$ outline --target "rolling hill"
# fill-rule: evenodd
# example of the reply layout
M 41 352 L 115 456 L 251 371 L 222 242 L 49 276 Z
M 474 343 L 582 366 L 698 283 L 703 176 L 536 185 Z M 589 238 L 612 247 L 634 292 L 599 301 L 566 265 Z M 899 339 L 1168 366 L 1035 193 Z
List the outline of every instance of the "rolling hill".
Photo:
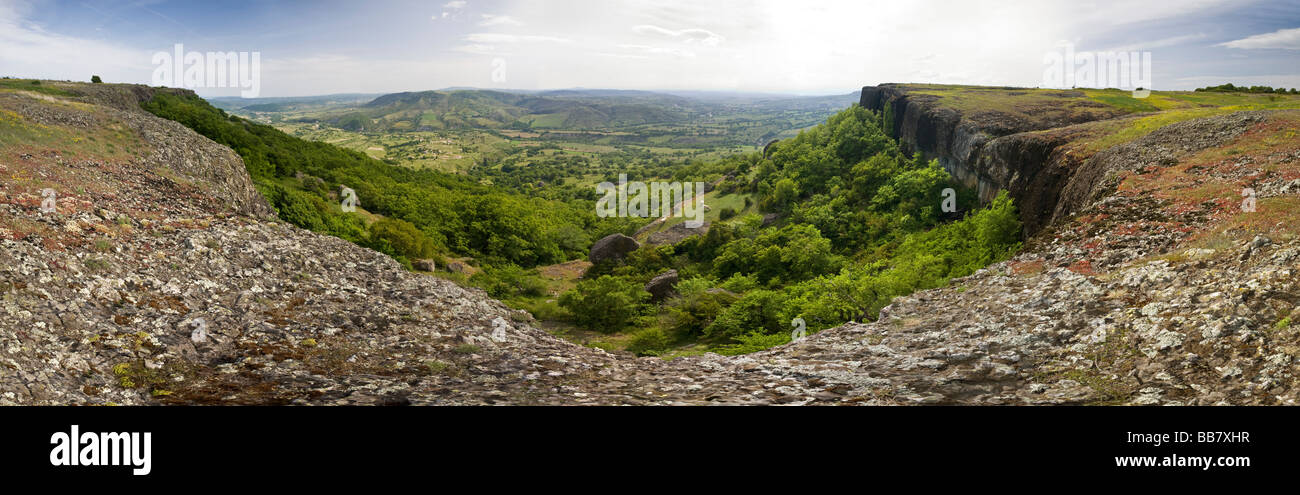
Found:
M 707 119 L 735 117 L 754 112 L 776 113 L 790 111 L 839 110 L 853 103 L 857 96 L 851 94 L 815 97 L 798 97 L 783 95 L 743 95 L 696 93 L 686 96 L 644 91 L 594 90 L 576 89 L 533 92 L 457 89 L 396 93 L 383 95 L 363 104 L 334 106 L 319 114 L 299 118 L 304 122 L 320 122 L 350 131 L 391 132 L 461 129 L 607 130 L 657 124 L 678 124 Z M 272 101 L 249 104 L 235 109 L 241 113 L 290 111 L 300 109 L 302 102 Z

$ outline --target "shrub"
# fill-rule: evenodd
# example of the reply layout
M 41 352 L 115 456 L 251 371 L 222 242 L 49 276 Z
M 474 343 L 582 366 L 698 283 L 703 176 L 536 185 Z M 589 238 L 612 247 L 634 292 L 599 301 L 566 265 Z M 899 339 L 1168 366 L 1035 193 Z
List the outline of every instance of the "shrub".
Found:
M 467 344 L 462 344 L 452 349 L 452 352 L 459 354 L 473 354 L 481 351 L 482 349 L 480 346 L 466 343 Z
M 506 264 L 502 265 L 488 265 L 483 267 L 483 271 L 474 275 L 470 279 L 470 283 L 483 289 L 494 298 L 501 299 L 519 296 L 540 296 L 546 294 L 546 283 L 535 274 L 513 264 Z
M 571 315 L 564 308 L 560 306 L 556 300 L 521 300 L 513 303 L 528 312 L 536 319 L 544 321 L 554 321 L 571 320 Z
M 435 256 L 439 247 L 421 231 L 412 224 L 400 219 L 384 218 L 371 225 L 367 245 L 372 248 L 390 255 L 403 257 L 409 259 L 427 259 Z
M 759 289 L 749 292 L 720 312 L 713 322 L 703 329 L 703 336 L 707 339 L 718 341 L 726 341 L 739 336 L 756 331 L 766 334 L 780 332 L 787 329 L 781 313 L 785 302 L 785 294 L 779 291 Z
M 678 283 L 680 296 L 669 300 L 664 306 L 663 326 L 678 338 L 701 336 L 723 311 L 737 300 L 737 296 L 725 291 L 708 292 L 697 287 L 703 279 L 694 278 Z
M 757 274 L 760 282 L 767 284 L 774 280 L 785 281 L 802 281 L 839 270 L 840 260 L 833 255 L 830 241 L 822 237 L 815 227 L 805 224 L 800 224 L 762 231 L 756 238 L 741 238 L 727 244 L 720 249 L 714 261 L 714 269 L 719 277 L 729 277 L 735 274 Z
M 718 346 L 713 349 L 716 353 L 724 355 L 735 355 L 753 353 L 790 342 L 790 333 L 782 332 L 767 334 L 758 331 L 747 334 L 738 336 L 734 339 L 735 343 Z
M 101 83 L 103 82 L 99 75 L 92 75 L 91 82 L 96 84 Z
M 576 288 L 565 293 L 559 298 L 559 304 L 573 315 L 574 323 L 585 328 L 606 333 L 612 333 L 622 330 L 644 311 L 645 302 L 649 297 L 640 284 L 633 283 L 620 278 L 605 275 L 596 279 L 579 282 Z
M 629 254 L 621 267 L 616 267 L 615 272 L 619 274 L 636 275 L 656 275 L 672 267 L 674 251 L 673 246 L 665 245 L 661 246 L 644 246 Z
M 640 356 L 656 356 L 671 348 L 673 340 L 665 331 L 657 327 L 653 327 L 636 332 L 631 338 L 626 350 Z
M 756 275 L 746 275 L 736 274 L 721 283 L 720 288 L 735 293 L 744 293 L 749 291 L 758 287 L 758 280 Z

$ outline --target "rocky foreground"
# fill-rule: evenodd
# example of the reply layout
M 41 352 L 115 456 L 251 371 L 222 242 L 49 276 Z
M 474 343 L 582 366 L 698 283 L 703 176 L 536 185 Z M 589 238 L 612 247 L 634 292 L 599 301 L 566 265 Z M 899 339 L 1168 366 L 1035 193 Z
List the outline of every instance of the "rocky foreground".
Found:
M 940 288 L 896 299 L 875 322 L 830 329 L 775 349 L 739 357 L 708 355 L 667 360 L 616 355 L 564 341 L 532 326 L 530 316 L 444 279 L 410 273 L 384 255 L 273 220 L 232 151 L 133 107 L 148 90 L 107 87 L 74 99 L 12 92 L 0 93 L 1 129 L 32 128 L 0 147 L 0 404 L 360 404 L 393 405 L 506 404 L 1294 404 L 1300 391 L 1296 378 L 1300 331 L 1284 319 L 1300 302 L 1300 247 L 1292 197 L 1300 192 L 1300 118 L 1287 112 L 1243 115 L 1239 133 L 1203 145 L 1170 149 L 1158 163 L 1137 164 L 1072 218 L 1057 222 L 1029 241 L 1021 255 Z M 1260 192 L 1258 216 L 1238 214 L 1239 196 L 1207 201 L 1192 192 L 1222 183 L 1229 193 L 1247 176 Z M 110 152 L 69 138 L 92 135 L 119 144 Z M 42 212 L 45 188 L 57 191 L 55 212 Z

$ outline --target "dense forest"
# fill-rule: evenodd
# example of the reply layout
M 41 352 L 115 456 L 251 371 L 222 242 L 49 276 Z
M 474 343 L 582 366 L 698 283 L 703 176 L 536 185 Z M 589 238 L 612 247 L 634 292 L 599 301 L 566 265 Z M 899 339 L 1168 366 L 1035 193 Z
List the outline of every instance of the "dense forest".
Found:
M 486 263 L 528 267 L 565 261 L 583 256 L 593 240 L 614 232 L 630 232 L 639 219 L 598 219 L 589 203 L 578 199 L 560 201 L 524 196 L 481 185 L 457 175 L 391 166 L 360 153 L 324 143 L 307 141 L 221 111 L 196 96 L 161 92 L 143 106 L 147 111 L 183 124 L 217 142 L 231 147 L 242 157 L 256 185 L 276 209 L 281 219 L 304 228 L 333 235 L 385 252 L 408 264 L 415 259 L 470 255 Z M 361 209 L 384 217 L 367 225 L 360 216 L 342 212 L 338 195 L 343 186 L 355 190 Z
M 984 209 L 977 209 L 973 191 L 964 190 L 935 162 L 906 156 L 880 128 L 881 116 L 856 105 L 830 118 L 826 123 L 774 146 L 766 157 L 761 153 L 736 155 L 713 163 L 697 163 L 675 169 L 674 179 L 726 176 L 719 189 L 757 196 L 759 210 L 779 219 L 765 226 L 764 217 L 752 213 L 714 224 L 705 235 L 690 237 L 674 245 L 646 246 L 632 253 L 624 263 L 597 265 L 589 269 L 577 287 L 559 297 L 558 308 L 540 308 L 541 312 L 599 332 L 633 332 L 626 349 L 642 355 L 669 354 L 685 346 L 728 354 L 751 352 L 790 341 L 793 319 L 802 318 L 810 332 L 852 321 L 870 321 L 894 297 L 937 286 L 1009 256 L 1019 247 L 1020 225 L 1013 203 L 1004 193 Z M 670 268 L 679 271 L 678 295 L 660 304 L 650 304 L 642 285 Z M 962 218 L 946 218 L 940 206 L 944 189 L 953 189 Z

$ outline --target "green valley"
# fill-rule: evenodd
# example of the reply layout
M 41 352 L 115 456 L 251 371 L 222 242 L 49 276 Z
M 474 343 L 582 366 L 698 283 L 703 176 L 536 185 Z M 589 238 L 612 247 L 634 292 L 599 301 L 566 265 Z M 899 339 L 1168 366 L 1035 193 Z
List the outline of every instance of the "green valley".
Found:
M 929 233 L 945 220 L 928 202 L 944 188 L 960 187 L 934 163 L 906 156 L 880 128 L 882 115 L 854 106 L 856 96 L 785 97 L 699 93 L 678 95 L 633 91 L 568 90 L 531 93 L 457 90 L 383 95 L 365 103 L 343 97 L 218 103 L 241 117 L 162 94 L 145 108 L 182 122 L 241 152 L 260 188 L 287 221 L 379 249 L 409 264 L 431 257 L 436 275 L 483 288 L 492 296 L 531 313 L 550 331 L 589 345 L 645 355 L 675 355 L 710 350 L 727 353 L 748 352 L 788 341 L 788 320 L 802 316 L 814 332 L 853 319 L 868 319 L 892 296 L 935 285 L 1007 255 L 1018 242 L 1019 229 L 1010 200 L 1001 199 L 988 211 Z M 706 236 L 682 230 L 682 218 L 596 218 L 592 207 L 597 183 L 614 180 L 620 173 L 641 181 L 705 182 Z M 591 265 L 583 259 L 594 241 L 611 234 L 633 235 L 645 244 L 623 263 Z M 669 269 L 681 277 L 676 296 L 652 303 L 641 286 Z M 338 210 L 338 188 L 355 188 L 362 207 L 355 215 Z M 913 273 L 909 265 L 928 260 L 940 250 L 952 250 L 941 269 Z M 962 209 L 973 209 L 974 193 L 962 190 Z
M 956 179 L 923 153 L 906 152 L 897 137 L 898 117 L 891 106 L 872 112 L 843 97 L 787 97 L 576 90 L 526 93 L 454 90 L 385 95 L 372 99 L 343 96 L 270 101 L 218 102 L 238 116 L 164 93 L 145 108 L 182 122 L 240 152 L 259 187 L 287 221 L 383 251 L 416 268 L 418 260 L 432 259 L 433 274 L 484 289 L 491 296 L 532 314 L 544 329 L 572 340 L 611 351 L 670 357 L 707 352 L 746 353 L 789 342 L 794 322 L 814 332 L 852 321 L 871 321 L 892 298 L 941 284 L 1013 255 L 1022 240 L 1020 212 L 1005 192 L 980 207 L 975 189 Z M 1248 104 L 1292 105 L 1273 96 L 1214 96 L 1206 93 L 1159 92 L 1142 101 L 1115 90 L 1070 91 L 931 85 L 907 86 L 910 97 L 1030 129 L 1058 122 L 1120 122 L 1109 118 L 1143 112 L 1135 122 L 1222 111 Z M 598 218 L 593 212 L 597 182 L 614 181 L 621 173 L 636 181 L 704 182 L 704 229 L 686 230 L 683 218 Z M 631 235 L 641 246 L 619 261 L 592 264 L 585 259 L 594 242 L 610 235 Z M 339 211 L 337 189 L 346 186 L 356 189 L 362 204 L 356 215 Z M 652 299 L 648 287 L 661 275 L 675 280 L 669 297 Z M 940 212 L 938 197 L 954 190 L 958 214 Z M 1096 138 L 1099 143 L 1120 138 L 1119 132 Z

